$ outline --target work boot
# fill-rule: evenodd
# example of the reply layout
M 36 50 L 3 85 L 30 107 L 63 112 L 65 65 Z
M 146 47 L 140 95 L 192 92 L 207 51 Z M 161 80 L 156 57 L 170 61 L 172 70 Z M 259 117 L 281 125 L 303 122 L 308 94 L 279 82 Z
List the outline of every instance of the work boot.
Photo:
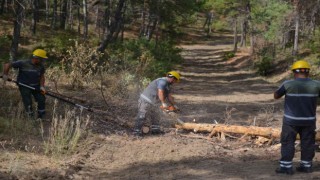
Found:
M 142 137 L 143 135 L 143 134 L 140 129 L 133 129 L 133 135 L 137 137 Z
M 275 172 L 281 174 L 293 175 L 294 173 L 292 166 L 291 168 L 280 167 L 276 169 Z
M 25 115 L 26 118 L 26 119 L 30 120 L 34 120 L 35 118 L 35 116 L 33 112 L 26 112 L 26 115 L 25 113 L 26 116 Z
M 161 130 L 159 125 L 151 125 L 151 133 L 154 134 L 162 134 L 165 133 Z
M 298 166 L 300 167 L 296 167 L 296 170 L 299 172 L 310 173 L 314 172 L 313 171 L 312 167 Z
M 38 115 L 37 118 L 43 119 L 45 115 L 45 111 L 38 111 Z

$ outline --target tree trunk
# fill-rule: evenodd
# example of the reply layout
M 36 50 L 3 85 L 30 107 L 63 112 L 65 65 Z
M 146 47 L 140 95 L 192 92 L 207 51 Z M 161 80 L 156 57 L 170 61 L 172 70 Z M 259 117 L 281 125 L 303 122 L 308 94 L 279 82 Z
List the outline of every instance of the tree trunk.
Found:
M 45 18 L 47 22 L 49 18 L 49 14 L 50 10 L 49 11 L 50 7 L 50 3 L 49 0 L 46 0 L 46 4 L 45 2 L 46 6 L 45 4 L 46 8 L 46 12 L 45 15 L 46 13 L 46 18 Z
M 78 24 L 77 28 L 79 36 L 80 36 L 81 32 L 81 20 L 80 5 L 78 0 L 77 3 L 78 4 L 77 7 L 77 14 Z
M 237 46 L 238 40 L 237 35 L 238 37 L 237 26 L 237 19 L 235 16 L 234 21 L 234 40 L 233 45 L 234 49 L 233 47 L 233 52 L 236 53 L 237 51 Z
M 60 22 L 60 29 L 64 29 L 66 28 L 67 14 L 68 13 L 67 9 L 67 5 L 68 1 L 67 0 L 63 0 L 61 6 Z
M 31 30 L 33 35 L 37 34 L 36 33 L 36 27 L 38 20 L 38 14 L 39 4 L 38 0 L 33 0 L 32 3 L 32 8 L 33 16 L 31 26 Z
M 145 28 L 146 30 L 145 25 L 146 14 L 145 16 L 146 9 L 146 0 L 143 1 L 143 6 L 141 10 L 141 23 L 139 33 L 139 37 L 143 37 L 145 34 Z
M 83 38 L 86 39 L 87 39 L 88 35 L 88 17 L 87 4 L 87 0 L 83 0 Z
M 252 32 L 250 32 L 250 55 L 253 55 L 255 53 L 255 49 L 254 48 L 255 42 L 254 33 Z M 254 29 L 250 30 L 253 31 L 253 30 Z
M 241 24 L 241 38 L 240 45 L 241 47 L 246 46 L 246 42 L 247 28 L 247 19 L 245 18 Z
M 120 29 L 121 29 L 121 42 L 125 41 L 124 40 L 124 36 L 125 26 L 124 27 L 125 23 L 125 16 L 127 9 L 127 3 L 126 5 L 125 3 L 122 17 L 122 21 Z
M 295 19 L 295 32 L 294 41 L 294 45 L 292 54 L 296 60 L 297 57 L 296 57 L 298 53 L 298 48 L 299 32 L 299 15 L 297 12 Z
M 149 42 L 151 40 L 155 30 L 156 29 L 158 20 L 155 18 L 152 23 L 151 27 L 149 28 L 148 37 Z
M 255 41 L 254 36 L 254 30 L 255 32 L 253 25 L 253 23 L 251 21 L 251 15 L 250 17 L 251 11 L 251 7 L 250 2 L 248 2 L 246 8 L 246 12 L 248 13 L 248 17 L 247 19 L 249 32 L 250 38 L 250 55 L 253 55 L 255 53 L 254 50 Z
M 10 50 L 10 59 L 11 61 L 15 61 L 16 59 L 20 37 L 21 26 L 23 21 L 24 8 L 23 8 L 21 3 L 16 3 L 16 21 L 15 19 L 14 24 L 13 37 Z
M 57 16 L 57 8 L 58 4 L 57 6 L 57 0 L 54 0 L 53 3 L 53 7 L 52 18 L 51 25 L 51 29 L 55 29 L 56 27 L 56 25 L 57 21 L 56 23 L 57 19 L 56 20 Z
M 5 11 L 5 4 L 6 0 L 1 0 L 0 9 L 0 15 L 2 15 Z
M 161 17 L 158 17 L 158 24 L 159 24 L 156 28 L 156 38 L 155 36 L 156 49 L 158 46 L 159 38 L 161 31 L 161 26 L 160 28 L 161 21 Z
M 285 50 L 288 42 L 289 42 L 289 32 L 285 32 L 282 34 L 281 47 L 284 51 Z
M 101 28 L 102 28 L 103 37 L 107 36 L 108 33 L 110 28 L 110 21 L 111 17 L 110 19 L 111 9 L 111 1 L 109 0 L 105 0 L 104 9 L 104 14 L 102 26 Z
M 95 29 L 99 31 L 99 29 L 98 29 L 100 26 L 99 14 L 100 10 L 99 12 L 99 6 L 96 6 L 95 19 Z
M 245 135 L 260 136 L 264 137 L 269 138 L 279 139 L 281 135 L 281 130 L 279 129 L 268 127 L 247 126 L 228 125 L 218 124 L 203 124 L 191 123 L 187 123 L 179 122 L 181 123 L 176 125 L 176 128 L 181 129 L 187 130 L 191 130 L 195 132 L 204 132 L 211 133 L 211 135 L 213 135 L 220 132 L 228 133 L 243 134 Z M 320 132 L 316 134 L 316 140 L 320 140 Z M 299 137 L 296 138 L 299 139 Z
M 73 12 L 73 8 L 74 8 L 73 4 L 73 0 L 69 0 L 68 5 L 69 12 L 68 13 L 68 23 L 69 29 L 73 29 L 73 17 L 74 19 Z
M 103 52 L 109 43 L 113 41 L 116 37 L 114 37 L 114 33 L 116 32 L 117 28 L 120 24 L 122 21 L 122 12 L 125 2 L 125 0 L 119 0 L 116 11 L 115 12 L 114 19 L 111 23 L 110 28 L 108 33 L 101 44 L 100 45 L 98 49 L 98 51 Z

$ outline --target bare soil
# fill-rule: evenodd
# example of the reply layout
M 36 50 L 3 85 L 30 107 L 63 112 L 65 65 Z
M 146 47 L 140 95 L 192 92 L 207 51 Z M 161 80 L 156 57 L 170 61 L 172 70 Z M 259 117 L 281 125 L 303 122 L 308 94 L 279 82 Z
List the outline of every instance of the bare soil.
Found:
M 110 121 L 109 125 L 99 122 L 95 125 L 96 130 L 79 145 L 77 154 L 59 159 L 35 153 L 31 150 L 15 150 L 2 148 L 0 158 L 0 178 L 7 179 L 226 179 L 230 180 L 255 179 L 319 179 L 320 173 L 319 155 L 317 152 L 314 163 L 314 172 L 310 174 L 296 173 L 292 176 L 276 174 L 274 170 L 278 167 L 278 160 L 280 156 L 280 146 L 277 139 L 270 144 L 258 143 L 256 137 L 241 137 L 242 135 L 233 134 L 225 138 L 215 137 L 211 139 L 206 138 L 207 134 L 201 134 L 192 132 L 178 131 L 164 123 L 165 135 L 148 135 L 142 138 L 136 138 L 132 136 L 129 129 Z M 224 52 L 230 51 L 232 46 L 232 37 L 222 34 L 215 34 L 208 38 L 203 38 L 202 32 L 197 32 L 190 38 L 200 43 L 198 44 L 186 43 L 182 45 L 185 62 L 177 68 L 182 74 L 183 78 L 181 83 L 175 85 L 175 96 L 181 110 L 178 117 L 186 122 L 231 124 L 248 126 L 246 125 L 281 128 L 283 109 L 283 99 L 277 101 L 273 100 L 273 92 L 288 73 L 284 72 L 268 78 L 259 77 L 251 68 L 253 63 L 245 49 L 240 50 L 233 59 L 223 60 Z M 137 101 L 135 101 L 130 108 L 121 110 L 132 113 L 125 119 L 132 123 L 134 120 Z M 301 151 L 297 149 L 293 165 L 298 166 Z M 165 115 L 163 122 L 170 122 L 174 125 L 174 118 Z

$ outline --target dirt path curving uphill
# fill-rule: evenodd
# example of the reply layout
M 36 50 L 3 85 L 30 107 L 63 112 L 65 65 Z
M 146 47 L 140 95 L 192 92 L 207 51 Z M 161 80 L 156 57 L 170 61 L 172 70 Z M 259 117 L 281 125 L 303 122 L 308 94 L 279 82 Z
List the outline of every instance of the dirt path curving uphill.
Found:
M 80 145 L 78 153 L 61 161 L 56 161 L 36 154 L 21 156 L 22 153 L 11 158 L 12 154 L 8 152 L 0 157 L 2 170 L 10 164 L 10 174 L 15 174 L 21 179 L 114 179 L 137 180 L 162 179 L 166 180 L 181 179 L 226 179 L 230 180 L 265 179 L 319 179 L 320 175 L 319 153 L 316 154 L 314 165 L 315 172 L 311 174 L 296 173 L 294 176 L 278 175 L 274 171 L 278 164 L 280 153 L 278 141 L 268 145 L 256 143 L 256 138 L 244 137 L 227 137 L 225 140 L 217 137 L 206 139 L 207 134 L 195 134 L 191 132 L 176 132 L 174 128 L 166 127 L 166 134 L 155 136 L 150 135 L 140 139 L 134 138 L 127 129 L 116 128 L 113 133 L 95 134 L 87 138 L 85 142 Z M 182 73 L 183 79 L 175 88 L 176 100 L 182 111 L 179 115 L 182 120 L 189 122 L 264 126 L 280 128 L 283 110 L 283 99 L 278 101 L 273 100 L 273 92 L 279 84 L 270 81 L 258 76 L 251 70 L 252 62 L 246 52 L 240 51 L 234 58 L 227 60 L 223 59 L 224 53 L 230 51 L 232 44 L 232 37 L 224 34 L 216 34 L 209 38 L 204 38 L 201 32 L 197 32 L 189 37 L 199 44 L 193 44 L 186 42 L 182 45 L 184 62 L 178 69 Z M 298 165 L 300 155 L 298 150 L 294 159 L 294 166 Z M 135 112 L 136 107 L 131 107 L 130 111 Z M 0 179 L 9 173 L 2 175 L 0 172 Z M 172 118 L 166 120 L 173 122 Z M 132 121 L 135 115 L 133 112 Z
M 84 148 L 87 153 L 85 159 L 75 166 L 80 166 L 76 172 L 72 167 L 70 177 L 78 179 L 210 179 L 288 179 L 287 175 L 277 175 L 274 171 L 278 164 L 278 159 L 280 155 L 279 144 L 267 145 L 256 145 L 253 138 L 227 138 L 225 142 L 217 138 L 210 140 L 204 139 L 205 135 L 189 133 L 177 134 L 170 128 L 164 136 L 148 136 L 141 139 L 135 139 L 125 133 L 114 135 L 102 136 L 90 142 Z M 176 86 L 176 99 L 181 109 L 180 118 L 187 122 L 210 123 L 218 123 L 242 125 L 270 126 L 280 128 L 282 116 L 282 101 L 273 101 L 273 92 L 279 84 L 273 84 L 258 76 L 249 68 L 252 62 L 245 52 L 237 53 L 236 57 L 228 60 L 223 59 L 223 53 L 230 50 L 232 38 L 220 34 L 200 44 L 182 45 L 185 62 L 178 69 L 183 75 L 182 82 Z M 320 177 L 319 155 L 317 154 L 314 165 L 316 172 L 309 174 L 297 173 L 289 178 L 293 179 L 312 179 Z M 297 166 L 300 155 L 298 151 L 294 161 Z

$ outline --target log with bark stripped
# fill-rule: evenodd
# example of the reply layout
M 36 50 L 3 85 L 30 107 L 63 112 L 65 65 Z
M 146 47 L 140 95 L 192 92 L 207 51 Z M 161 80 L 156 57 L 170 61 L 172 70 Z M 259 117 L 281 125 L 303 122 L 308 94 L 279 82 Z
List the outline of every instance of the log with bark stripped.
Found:
M 204 124 L 192 123 L 186 123 L 180 122 L 175 125 L 175 127 L 179 129 L 190 130 L 191 130 L 195 132 L 205 132 L 210 133 L 211 137 L 217 133 L 222 133 L 220 132 L 227 133 L 245 134 L 247 135 L 260 136 L 268 138 L 274 138 L 279 139 L 281 134 L 281 129 L 274 128 L 268 127 L 247 126 L 230 125 L 218 124 L 208 124 L 202 123 Z M 317 132 L 316 136 L 316 140 L 319 141 L 320 139 L 320 132 Z M 296 138 L 299 139 L 299 137 Z

